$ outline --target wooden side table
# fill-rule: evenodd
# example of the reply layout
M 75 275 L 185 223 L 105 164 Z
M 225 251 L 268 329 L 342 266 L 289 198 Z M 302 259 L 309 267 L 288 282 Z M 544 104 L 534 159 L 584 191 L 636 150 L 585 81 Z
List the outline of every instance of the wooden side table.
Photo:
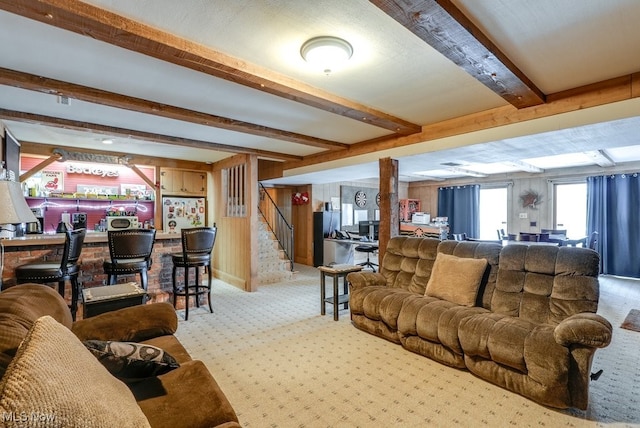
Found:
M 321 273 L 321 277 L 320 284 L 321 288 L 320 292 L 321 300 L 321 315 L 325 315 L 326 311 L 326 303 L 330 303 L 333 304 L 334 316 L 334 320 L 338 322 L 339 316 L 339 305 L 344 304 L 344 309 L 348 309 L 348 302 L 349 298 L 348 293 L 348 284 L 346 278 L 348 273 L 362 271 L 362 266 L 355 265 L 334 265 L 332 266 L 319 266 L 318 268 Z M 333 295 L 327 298 L 325 290 L 326 282 L 326 276 L 329 276 L 333 278 Z M 343 294 L 339 294 L 339 278 L 343 278 Z

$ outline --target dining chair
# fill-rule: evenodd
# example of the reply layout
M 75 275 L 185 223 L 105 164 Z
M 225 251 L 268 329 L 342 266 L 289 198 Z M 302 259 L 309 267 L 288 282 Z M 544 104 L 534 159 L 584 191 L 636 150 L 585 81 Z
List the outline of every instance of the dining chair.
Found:
M 590 236 L 588 242 L 588 248 L 593 249 L 591 250 L 596 250 L 598 239 L 598 233 L 597 231 L 593 231 Z
M 182 252 L 173 254 L 172 259 L 173 265 L 172 274 L 173 296 L 173 305 L 175 310 L 177 297 L 185 297 L 185 321 L 188 320 L 189 304 L 189 297 L 194 295 L 196 307 L 200 306 L 200 295 L 207 295 L 209 309 L 212 314 L 213 312 L 211 301 L 212 272 L 211 259 L 211 255 L 215 242 L 217 231 L 217 227 L 201 227 L 181 229 Z M 177 268 L 184 268 L 184 284 L 180 287 L 177 282 Z M 204 267 L 208 274 L 208 280 L 206 284 L 200 284 L 200 267 Z M 194 284 L 190 284 L 189 273 L 189 268 L 195 268 L 195 279 Z
M 75 320 L 77 310 L 79 294 L 79 287 L 78 278 L 80 271 L 79 261 L 86 233 L 86 229 L 78 229 L 65 231 L 65 241 L 61 260 L 56 262 L 37 262 L 24 264 L 15 268 L 16 280 L 18 284 L 27 283 L 36 283 L 45 284 L 57 282 L 59 294 L 64 298 L 65 292 L 66 281 L 69 281 L 71 285 L 71 302 L 70 309 L 73 320 Z
M 520 241 L 537 242 L 539 241 L 539 238 L 538 234 L 534 233 L 530 233 L 520 232 L 519 237 Z
M 139 274 L 142 288 L 146 291 L 148 283 L 148 271 L 151 267 L 152 261 L 151 257 L 155 240 L 156 229 L 130 229 L 128 230 L 117 230 L 108 232 L 108 241 L 110 260 L 103 261 L 103 268 L 108 277 L 107 283 L 110 285 L 116 284 L 118 275 L 124 275 Z
M 456 233 L 452 234 L 454 240 L 457 241 L 463 241 L 467 240 L 467 234 L 465 233 Z

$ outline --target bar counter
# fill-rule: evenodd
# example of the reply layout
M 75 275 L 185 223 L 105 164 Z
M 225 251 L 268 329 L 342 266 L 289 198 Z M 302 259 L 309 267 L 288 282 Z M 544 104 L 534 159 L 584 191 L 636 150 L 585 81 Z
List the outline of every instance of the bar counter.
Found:
M 23 247 L 43 245 L 53 245 L 64 244 L 65 234 L 61 233 L 46 233 L 44 234 L 31 234 L 21 237 L 17 237 L 0 239 L 4 248 L 19 247 Z M 103 232 L 87 231 L 84 243 L 107 243 L 107 232 Z M 160 240 L 175 239 L 180 240 L 180 233 L 169 233 L 161 231 L 157 231 L 156 236 L 156 241 Z
M 4 248 L 3 289 L 16 284 L 15 275 L 15 268 L 20 265 L 33 262 L 59 260 L 63 249 L 65 238 L 64 234 L 35 234 L 22 237 L 0 239 L 0 242 Z M 151 301 L 166 301 L 170 299 L 172 287 L 172 265 L 171 254 L 181 251 L 181 237 L 179 233 L 167 233 L 163 231 L 157 231 L 152 258 L 152 264 L 148 274 L 148 293 Z M 109 251 L 106 232 L 87 231 L 80 260 L 81 272 L 78 282 L 85 288 L 105 285 L 107 277 L 103 269 L 103 261 L 109 259 Z M 139 275 L 118 276 L 117 283 L 134 281 L 139 283 Z M 182 270 L 178 270 L 179 276 L 178 281 L 182 280 Z M 70 297 L 69 283 L 65 296 Z M 184 305 L 181 298 L 178 306 Z

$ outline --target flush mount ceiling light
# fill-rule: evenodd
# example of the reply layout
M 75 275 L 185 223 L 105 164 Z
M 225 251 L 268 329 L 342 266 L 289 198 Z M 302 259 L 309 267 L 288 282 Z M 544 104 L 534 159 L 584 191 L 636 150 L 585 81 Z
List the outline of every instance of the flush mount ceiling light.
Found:
M 108 138 L 106 138 L 101 140 L 102 143 L 108 145 L 113 144 L 113 140 Z
M 335 67 L 348 60 L 353 55 L 353 47 L 346 41 L 337 37 L 327 36 L 322 36 L 310 39 L 303 44 L 300 51 L 302 58 L 308 63 L 321 69 L 328 74 L 335 69 Z

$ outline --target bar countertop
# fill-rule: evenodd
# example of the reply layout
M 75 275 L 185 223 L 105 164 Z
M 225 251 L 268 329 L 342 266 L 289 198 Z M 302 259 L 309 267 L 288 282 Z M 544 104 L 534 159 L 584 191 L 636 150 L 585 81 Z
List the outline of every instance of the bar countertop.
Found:
M 53 245 L 64 244 L 65 238 L 65 234 L 61 233 L 46 233 L 44 234 L 29 234 L 23 237 L 1 238 L 0 239 L 1 244 L 6 248 L 13 247 L 20 247 L 44 245 Z M 84 243 L 107 243 L 107 232 L 101 232 L 87 231 Z M 169 233 L 162 231 L 157 231 L 156 236 L 156 240 L 180 239 L 181 235 L 178 233 Z

